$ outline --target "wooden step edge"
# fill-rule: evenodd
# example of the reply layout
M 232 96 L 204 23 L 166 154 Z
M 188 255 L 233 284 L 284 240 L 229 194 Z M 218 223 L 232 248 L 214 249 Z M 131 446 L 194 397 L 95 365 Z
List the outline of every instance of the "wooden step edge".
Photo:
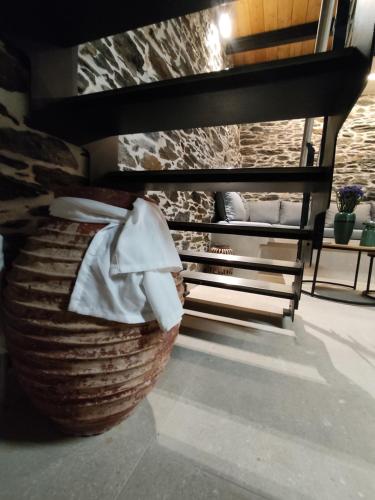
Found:
M 226 305 L 224 309 L 221 304 L 213 302 L 191 299 L 184 309 L 184 319 L 182 323 L 181 333 L 184 334 L 184 327 L 189 327 L 186 317 L 195 317 L 201 319 L 211 320 L 216 322 L 232 324 L 244 328 L 251 335 L 255 331 L 259 331 L 263 334 L 267 335 L 271 334 L 275 334 L 295 340 L 296 336 L 292 330 L 278 326 L 282 320 L 283 316 L 272 311 L 257 311 L 250 308 L 238 308 L 232 311 L 229 305 Z M 249 320 L 240 319 L 239 317 L 229 315 L 228 311 L 233 313 L 238 311 L 247 313 L 257 319 L 260 318 L 267 321 L 267 325 Z M 217 309 L 214 313 L 214 305 Z M 275 324 L 272 324 L 272 319 Z M 206 306 L 212 306 L 211 308 Z
M 251 236 L 282 239 L 301 240 L 307 241 L 313 239 L 314 233 L 313 229 L 284 228 L 248 226 L 244 226 L 240 224 L 228 224 L 208 223 L 196 222 L 174 221 L 168 220 L 167 222 L 170 230 L 184 231 L 188 231 L 204 233 L 231 234 L 242 236 Z
M 253 293 L 292 300 L 297 300 L 298 297 L 293 286 L 281 285 L 258 280 L 253 280 L 228 276 L 190 271 L 183 271 L 181 274 L 186 282 L 194 284 L 230 289 L 249 293 Z
M 179 255 L 182 261 L 195 263 L 218 264 L 225 267 L 231 267 L 240 269 L 255 270 L 266 272 L 287 274 L 294 275 L 301 275 L 303 272 L 303 263 L 299 260 L 292 262 L 268 259 L 254 258 L 244 256 L 234 255 L 217 254 L 208 252 L 200 252 L 180 251 Z M 244 259 L 242 261 L 237 259 Z

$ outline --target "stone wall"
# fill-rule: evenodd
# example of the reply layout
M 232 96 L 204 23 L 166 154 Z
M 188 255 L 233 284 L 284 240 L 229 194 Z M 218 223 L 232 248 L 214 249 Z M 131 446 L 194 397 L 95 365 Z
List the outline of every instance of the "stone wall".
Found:
M 119 165 L 122 170 L 133 170 L 182 169 L 219 168 L 227 166 L 236 167 L 240 165 L 239 148 L 239 127 L 214 127 L 216 128 L 193 129 L 126 136 L 120 137 L 120 146 Z M 202 192 L 159 192 L 150 194 L 158 202 L 166 216 L 170 219 L 181 221 L 210 222 L 214 215 L 214 199 L 212 193 Z M 173 236 L 177 245 L 183 249 L 202 250 L 207 250 L 211 235 L 186 232 L 173 232 Z
M 375 200 L 375 95 L 364 95 L 358 101 L 344 125 L 340 133 L 337 145 L 335 173 L 334 180 L 334 186 L 338 187 L 349 184 L 357 184 L 363 186 L 366 192 L 366 198 L 369 200 Z
M 223 69 L 228 63 L 224 54 L 220 37 L 216 23 L 216 9 L 210 9 L 112 36 L 81 45 L 79 49 L 79 93 L 86 93 L 172 78 Z
M 334 180 L 334 188 L 349 184 L 358 184 L 366 188 L 366 199 L 375 200 L 375 95 L 364 95 L 359 99 L 340 132 L 337 145 Z M 240 125 L 240 150 L 242 161 L 242 166 L 255 167 L 288 166 L 298 166 L 304 125 L 304 120 L 288 120 L 290 121 L 269 122 L 244 125 Z M 318 153 L 319 147 L 322 129 L 322 119 L 315 120 L 312 141 Z M 247 193 L 246 198 L 252 198 L 271 199 L 280 196 L 274 193 Z M 299 194 L 283 194 L 279 197 L 299 199 Z
M 217 9 L 212 9 L 81 45 L 79 52 L 79 92 L 86 93 L 224 69 L 228 65 L 216 24 Z M 224 127 L 182 130 L 123 136 L 119 137 L 119 168 L 125 170 L 142 170 L 240 167 L 239 144 L 239 126 Z M 179 192 L 177 193 L 153 193 L 168 218 L 177 220 L 210 221 L 214 214 L 213 194 L 200 192 Z M 174 239 L 183 248 L 206 249 L 209 241 L 209 235 L 182 233 L 174 233 Z
M 224 54 L 216 25 L 216 13 L 213 9 L 82 45 L 79 52 L 79 92 L 85 93 L 222 69 L 229 64 Z M 252 166 L 257 167 L 298 165 L 303 131 L 304 120 L 291 120 L 237 126 L 131 135 L 119 137 L 119 169 L 162 169 Z M 334 187 L 349 183 L 357 183 L 366 186 L 368 198 L 374 198 L 375 187 L 370 175 L 373 164 L 375 111 L 374 106 L 374 97 L 363 97 L 353 111 L 340 134 L 338 143 Z M 203 193 L 158 193 L 154 195 L 168 217 L 181 220 L 211 220 L 213 213 L 213 200 L 211 194 Z M 192 244 L 195 249 L 207 246 L 207 236 L 185 234 L 176 236 L 185 247 Z M 245 198 L 273 199 L 279 197 L 300 200 L 301 194 L 245 193 Z M 322 120 L 315 120 L 313 142 L 318 152 L 322 127 Z
M 53 190 L 59 186 L 85 183 L 87 176 L 87 157 L 82 149 L 71 145 L 59 139 L 29 128 L 25 124 L 29 104 L 28 100 L 30 77 L 30 70 L 28 61 L 22 54 L 0 41 L 0 233 L 4 235 L 8 248 L 13 246 L 35 227 L 48 214 L 48 206 L 54 195 Z

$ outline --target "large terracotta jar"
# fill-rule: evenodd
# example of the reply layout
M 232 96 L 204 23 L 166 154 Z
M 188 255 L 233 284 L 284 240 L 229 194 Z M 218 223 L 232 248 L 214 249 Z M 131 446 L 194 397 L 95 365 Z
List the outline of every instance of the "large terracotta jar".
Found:
M 88 435 L 102 433 L 123 420 L 147 394 L 151 390 L 169 358 L 178 330 L 178 325 L 167 333 L 162 332 L 156 322 L 133 325 L 124 324 L 69 312 L 67 307 L 82 258 L 92 238 L 104 225 L 72 222 L 62 219 L 52 218 L 33 235 L 29 237 L 25 246 L 20 252 L 7 276 L 4 297 L 4 307 L 7 345 L 20 383 L 38 409 L 52 419 L 67 433 L 75 435 Z M 80 196 L 131 209 L 136 196 L 129 193 L 96 188 L 86 188 Z M 183 280 L 176 274 L 175 279 L 179 295 L 183 301 Z

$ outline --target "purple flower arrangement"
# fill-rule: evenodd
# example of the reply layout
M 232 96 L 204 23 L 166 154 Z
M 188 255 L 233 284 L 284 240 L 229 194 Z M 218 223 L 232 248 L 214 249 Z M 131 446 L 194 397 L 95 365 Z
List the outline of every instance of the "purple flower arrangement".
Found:
M 340 187 L 336 192 L 336 201 L 339 212 L 351 213 L 354 212 L 355 208 L 360 202 L 364 196 L 364 191 L 359 185 L 355 185 Z

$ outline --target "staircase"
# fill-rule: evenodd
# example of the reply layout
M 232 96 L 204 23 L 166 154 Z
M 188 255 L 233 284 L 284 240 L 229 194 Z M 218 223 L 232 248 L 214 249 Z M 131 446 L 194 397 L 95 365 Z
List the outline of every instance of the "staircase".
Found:
M 74 46 L 79 44 L 163 21 L 195 12 L 212 7 L 213 3 L 217 5 L 228 3 L 234 0 L 186 0 L 182 1 L 174 0 L 139 0 L 130 4 L 126 1 L 108 0 L 104 3 L 100 0 L 81 1 L 73 0 L 65 0 L 60 4 L 43 0 L 20 0 L 16 2 L 8 2 L 2 6 L 0 21 L 0 32 L 30 41 L 61 48 Z
M 196 263 L 210 265 L 217 265 L 240 269 L 251 270 L 267 273 L 292 275 L 295 279 L 292 285 L 284 285 L 271 283 L 266 281 L 245 279 L 231 276 L 221 276 L 214 274 L 190 271 L 184 271 L 182 274 L 186 283 L 198 284 L 207 286 L 211 286 L 261 295 L 269 296 L 283 299 L 287 299 L 291 302 L 289 309 L 285 309 L 285 314 L 294 317 L 294 311 L 298 306 L 298 302 L 300 297 L 304 265 L 301 261 L 291 262 L 240 256 L 215 254 L 207 252 L 182 251 L 178 254 L 183 262 Z
M 368 61 L 358 49 L 350 47 L 335 51 L 245 66 L 222 71 L 177 78 L 95 93 L 53 100 L 39 109 L 34 109 L 30 123 L 32 127 L 42 130 L 76 144 L 85 144 L 106 137 L 116 135 L 236 124 L 344 114 L 353 106 L 361 90 L 360 80 L 356 78 L 347 79 L 348 75 L 365 75 Z
M 293 262 L 269 259 L 248 257 L 222 254 L 215 254 L 208 252 L 180 251 L 179 254 L 182 261 L 193 263 L 200 263 L 210 265 L 215 265 L 231 267 L 235 267 L 239 269 L 243 269 L 264 272 L 269 272 L 299 276 L 303 275 L 303 263 L 299 261 Z
M 363 89 L 372 62 L 375 12 L 375 1 L 357 0 L 354 14 L 349 14 L 348 0 L 338 0 L 333 51 L 252 65 L 208 74 L 197 75 L 79 96 L 52 99 L 36 104 L 30 118 L 31 126 L 77 144 L 84 144 L 114 135 L 301 118 L 324 116 L 324 126 L 318 167 L 181 170 L 152 172 L 111 172 L 101 180 L 100 185 L 130 191 L 163 190 L 247 191 L 304 192 L 304 206 L 300 229 L 264 227 L 245 227 L 238 225 L 168 221 L 169 227 L 174 230 L 275 237 L 299 241 L 299 257 L 304 261 L 307 257 L 306 249 L 319 248 L 322 243 L 325 213 L 330 200 L 337 134 Z M 181 2 L 154 2 L 154 8 L 145 7 L 143 1 L 138 2 L 121 18 L 118 11 L 127 7 L 117 3 L 112 11 L 107 1 L 103 12 L 98 2 L 92 2 L 90 19 L 80 25 L 74 16 L 68 16 L 64 30 L 52 29 L 55 9 L 44 12 L 44 18 L 38 21 L 39 32 L 30 21 L 25 28 L 29 37 L 62 46 L 67 46 L 198 10 L 211 4 L 208 0 L 192 0 Z M 180 253 L 182 261 L 205 264 L 217 263 L 231 267 L 294 275 L 294 283 L 290 286 L 198 272 L 184 271 L 185 282 L 287 299 L 291 302 L 288 312 L 292 317 L 300 299 L 303 265 L 301 260 L 292 263 L 238 256 L 223 256 L 185 251 Z M 12 17 L 13 6 L 9 4 L 2 15 L 3 30 L 12 25 L 19 30 L 18 16 Z M 310 203 L 312 215 L 306 221 Z M 32 8 L 29 16 L 36 16 Z

